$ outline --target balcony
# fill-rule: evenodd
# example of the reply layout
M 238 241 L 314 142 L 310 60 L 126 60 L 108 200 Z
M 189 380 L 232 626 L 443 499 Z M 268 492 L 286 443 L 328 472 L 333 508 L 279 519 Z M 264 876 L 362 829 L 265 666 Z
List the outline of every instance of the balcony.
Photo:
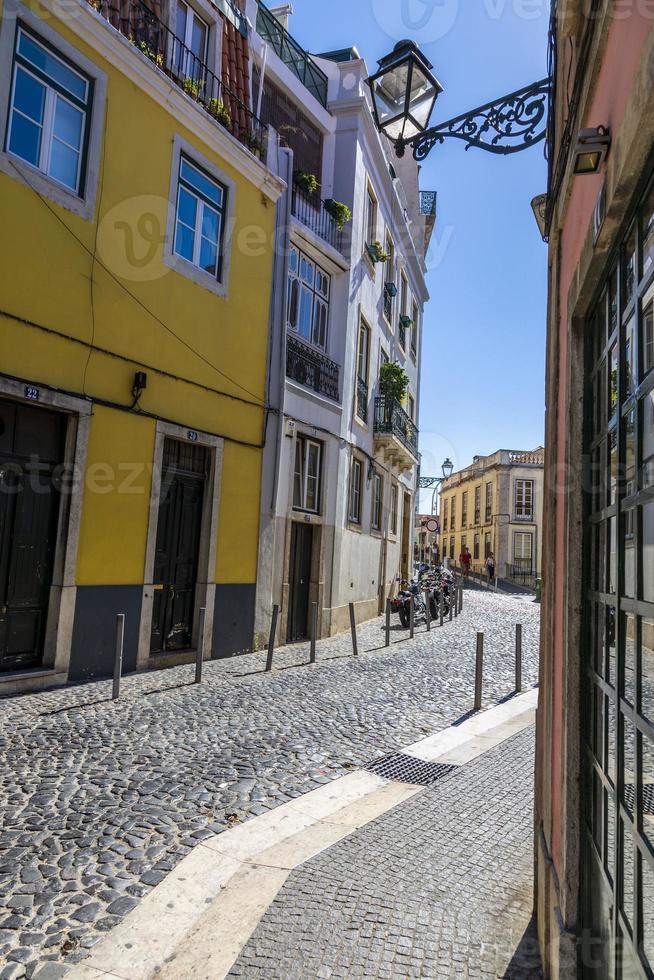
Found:
M 264 4 L 262 0 L 258 0 L 258 9 L 256 25 L 257 32 L 272 48 L 285 65 L 289 68 L 321 105 L 326 108 L 327 104 L 327 96 L 328 80 L 325 74 L 315 63 L 310 56 L 295 40 Z
M 102 0 L 89 0 L 89 4 L 116 30 L 129 40 L 141 55 L 150 61 L 154 70 L 158 70 L 261 160 L 264 156 L 265 128 L 252 112 L 157 16 L 140 0 L 123 0 L 118 4 Z
M 332 217 L 325 209 L 323 203 L 318 194 L 308 195 L 294 185 L 292 193 L 292 214 L 316 235 L 336 250 L 342 251 L 342 245 L 343 233 Z
M 396 400 L 383 395 L 375 398 L 374 436 L 375 449 L 385 461 L 403 471 L 411 469 L 419 460 L 418 445 L 418 431 L 415 424 Z
M 287 347 L 286 370 L 287 377 L 308 388 L 338 403 L 339 399 L 339 365 L 331 360 L 325 355 L 301 341 L 297 336 L 287 333 Z

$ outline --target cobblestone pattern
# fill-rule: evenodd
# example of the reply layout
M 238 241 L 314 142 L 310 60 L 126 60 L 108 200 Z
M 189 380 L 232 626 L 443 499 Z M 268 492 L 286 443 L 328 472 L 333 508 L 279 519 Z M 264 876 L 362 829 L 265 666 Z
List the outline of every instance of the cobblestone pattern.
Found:
M 537 942 L 531 923 L 533 859 L 532 845 L 534 733 L 532 728 L 501 745 L 294 870 L 259 925 L 228 976 L 234 980 L 310 980 L 326 978 L 395 980 L 419 976 L 431 980 L 493 978 L 535 980 L 541 976 Z
M 408 641 L 406 632 L 394 630 L 392 648 L 384 649 L 380 619 L 359 628 L 360 658 L 352 659 L 349 634 L 318 643 L 318 666 L 307 667 L 308 647 L 303 645 L 276 651 L 276 672 L 264 675 L 265 654 L 258 654 L 205 664 L 202 686 L 192 685 L 193 668 L 185 667 L 125 677 L 119 702 L 110 701 L 110 680 L 0 701 L 0 980 L 34 976 L 38 964 L 48 960 L 76 962 L 202 839 L 308 791 L 364 763 L 444 727 L 469 710 L 472 698 L 475 630 L 487 628 L 485 701 L 490 704 L 512 691 L 514 622 L 524 622 L 524 685 L 537 682 L 538 607 L 525 600 L 469 592 L 461 618 Z

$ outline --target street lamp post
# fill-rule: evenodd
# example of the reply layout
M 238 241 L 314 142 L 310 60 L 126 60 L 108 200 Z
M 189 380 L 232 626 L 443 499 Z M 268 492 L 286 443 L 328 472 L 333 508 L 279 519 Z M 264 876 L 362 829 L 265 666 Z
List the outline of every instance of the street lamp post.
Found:
M 416 160 L 424 160 L 436 143 L 443 143 L 447 137 L 464 140 L 467 150 L 472 146 L 497 154 L 511 154 L 528 148 L 544 139 L 547 131 L 547 112 L 551 83 L 550 78 L 545 78 L 432 127 L 429 122 L 435 103 L 444 88 L 432 73 L 432 66 L 413 41 L 403 40 L 396 45 L 393 51 L 379 61 L 379 71 L 369 78 L 375 121 L 379 131 L 391 140 L 399 157 L 404 155 L 407 146 L 411 146 Z
M 433 488 L 430 514 L 434 516 L 435 497 L 442 483 L 452 475 L 453 469 L 453 464 L 449 457 L 442 462 L 442 477 L 419 477 L 419 489 L 429 489 Z

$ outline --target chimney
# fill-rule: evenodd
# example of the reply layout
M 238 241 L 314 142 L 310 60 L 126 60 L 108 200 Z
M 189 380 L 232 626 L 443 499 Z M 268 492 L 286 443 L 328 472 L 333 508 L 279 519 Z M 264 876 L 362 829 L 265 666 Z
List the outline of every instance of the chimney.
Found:
M 286 30 L 288 30 L 288 24 L 290 15 L 293 13 L 293 7 L 291 3 L 288 3 L 268 8 L 272 14 L 273 14 Z

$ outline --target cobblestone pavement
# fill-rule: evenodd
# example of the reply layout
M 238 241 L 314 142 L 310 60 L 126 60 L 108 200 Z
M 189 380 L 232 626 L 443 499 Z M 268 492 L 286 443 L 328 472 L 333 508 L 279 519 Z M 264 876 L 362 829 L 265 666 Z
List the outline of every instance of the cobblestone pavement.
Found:
M 498 978 L 509 980 L 537 980 L 541 975 L 536 935 L 530 922 L 532 903 L 533 767 L 534 735 L 532 727 L 475 760 L 299 867 L 291 874 L 235 963 L 228 977 L 257 980 L 308 980 L 364 977 L 394 980 L 415 977 L 435 979 Z
M 510 694 L 513 682 L 513 628 L 516 621 L 524 623 L 524 687 L 537 682 L 539 607 L 527 600 L 469 591 L 462 617 L 428 633 L 420 626 L 413 641 L 395 628 L 390 649 L 384 649 L 380 619 L 359 628 L 359 659 L 352 658 L 349 634 L 319 642 L 317 666 L 307 667 L 307 644 L 276 651 L 276 672 L 264 675 L 265 654 L 256 654 L 205 664 L 202 686 L 192 685 L 193 667 L 184 667 L 126 677 L 119 702 L 110 701 L 111 681 L 0 700 L 0 980 L 33 975 L 38 964 L 48 959 L 76 962 L 152 888 L 200 840 L 310 790 L 376 757 L 449 725 L 471 708 L 476 629 L 487 630 L 484 700 L 488 705 Z

